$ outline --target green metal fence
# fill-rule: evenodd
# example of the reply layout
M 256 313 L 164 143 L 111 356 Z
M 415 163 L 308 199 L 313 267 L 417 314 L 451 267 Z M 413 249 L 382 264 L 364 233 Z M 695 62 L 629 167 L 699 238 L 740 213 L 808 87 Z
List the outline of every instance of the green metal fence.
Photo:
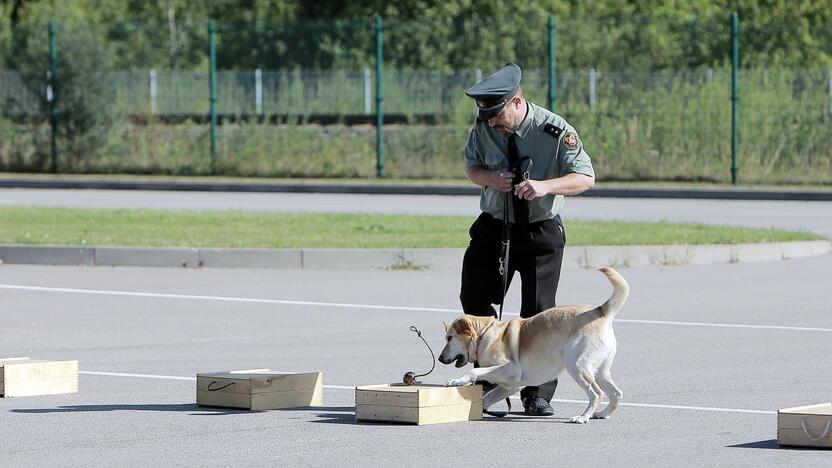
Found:
M 526 19 L 521 37 L 492 38 L 506 26 L 500 19 L 382 22 L 383 72 L 378 80 L 377 27 L 373 20 L 271 24 L 216 24 L 216 102 L 212 114 L 210 33 L 208 22 L 182 25 L 175 35 L 160 25 L 115 25 L 103 33 L 59 24 L 55 29 L 55 70 L 50 70 L 48 25 L 26 25 L 0 32 L 0 171 L 117 172 L 176 174 L 218 174 L 275 177 L 357 177 L 462 178 L 461 152 L 475 112 L 463 90 L 509 60 L 523 66 L 523 86 L 529 100 L 554 107 L 577 128 L 595 162 L 601 180 L 701 180 L 779 183 L 832 183 L 832 72 L 828 67 L 794 68 L 755 65 L 744 61 L 739 73 L 737 120 L 732 126 L 731 18 L 692 18 L 679 25 L 691 35 L 709 34 L 692 56 L 722 55 L 716 63 L 657 69 L 641 64 L 651 52 L 659 63 L 678 63 L 680 53 L 664 43 L 649 51 L 650 29 L 669 27 L 660 21 L 634 20 L 622 29 L 610 23 L 593 24 L 591 28 L 549 18 Z M 648 32 L 637 41 L 645 50 L 609 51 L 640 27 Z M 738 171 L 731 172 L 732 134 L 739 134 Z M 605 37 L 591 41 L 586 30 L 594 28 Z M 55 132 L 51 132 L 50 109 L 55 109 Z M 51 150 L 52 134 L 56 143 L 54 159 Z M 759 24 L 747 28 L 759 34 Z

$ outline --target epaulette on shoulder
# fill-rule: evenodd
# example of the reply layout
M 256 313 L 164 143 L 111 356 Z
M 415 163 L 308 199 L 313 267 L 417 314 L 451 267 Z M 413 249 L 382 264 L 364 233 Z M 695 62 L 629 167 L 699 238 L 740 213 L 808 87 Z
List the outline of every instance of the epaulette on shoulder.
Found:
M 559 138 L 563 131 L 563 129 L 555 125 L 550 123 L 546 123 L 544 126 L 543 131 L 548 134 L 557 139 Z

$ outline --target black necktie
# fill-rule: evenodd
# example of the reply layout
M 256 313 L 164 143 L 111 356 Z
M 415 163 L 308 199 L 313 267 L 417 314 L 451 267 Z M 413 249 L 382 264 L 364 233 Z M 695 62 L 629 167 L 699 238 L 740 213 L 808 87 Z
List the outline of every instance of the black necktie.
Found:
M 524 180 L 520 164 L 520 158 L 519 153 L 515 139 L 515 133 L 508 137 L 508 159 L 510 169 L 515 172 L 515 176 L 513 182 L 515 186 Z M 519 227 L 523 228 L 527 227 L 529 219 L 529 211 L 528 202 L 515 196 L 512 190 L 510 194 L 512 201 L 515 224 Z

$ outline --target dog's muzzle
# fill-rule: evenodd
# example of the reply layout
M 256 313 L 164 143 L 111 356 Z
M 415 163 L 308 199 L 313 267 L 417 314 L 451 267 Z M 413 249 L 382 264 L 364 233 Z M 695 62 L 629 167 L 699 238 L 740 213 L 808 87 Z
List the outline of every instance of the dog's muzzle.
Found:
M 441 355 L 438 359 L 440 362 L 447 365 L 456 360 L 455 367 L 460 368 L 467 364 L 467 359 L 462 354 L 458 354 L 458 355 L 452 358 L 445 358 Z

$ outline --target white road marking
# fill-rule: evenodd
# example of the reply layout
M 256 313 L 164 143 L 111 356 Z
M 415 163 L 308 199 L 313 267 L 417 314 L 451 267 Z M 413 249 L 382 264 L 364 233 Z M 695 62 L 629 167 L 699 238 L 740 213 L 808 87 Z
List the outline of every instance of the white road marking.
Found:
M 771 415 L 776 413 L 776 411 L 729 408 L 689 406 L 635 403 L 626 403 L 622 402 L 621 406 L 662 409 L 685 410 L 734 413 L 761 414 Z M 156 379 L 166 380 L 195 381 L 195 377 L 172 376 L 164 375 L 123 373 L 92 371 L 79 371 L 79 374 L 100 376 L 125 377 Z M 329 385 L 324 385 L 324 388 L 340 390 L 355 390 L 355 386 Z M 573 403 L 586 404 L 587 400 L 553 399 L 552 402 L 561 403 Z M 512 400 L 519 400 L 519 397 L 513 395 Z
M 156 298 L 165 299 L 199 300 L 228 302 L 293 305 L 382 310 L 393 310 L 450 313 L 459 314 L 463 313 L 460 309 L 399 306 L 328 302 L 253 298 L 226 296 L 178 294 L 145 292 L 68 288 L 46 287 L 4 284 L 0 284 L 0 289 L 62 293 Z M 616 318 L 615 323 L 631 323 L 657 325 L 690 326 L 728 328 L 760 329 L 773 330 L 816 332 L 832 332 L 832 328 L 786 326 L 772 325 L 746 324 L 703 322 L 668 321 L 652 320 L 624 319 Z M 508 316 L 519 316 L 515 313 L 504 313 Z

